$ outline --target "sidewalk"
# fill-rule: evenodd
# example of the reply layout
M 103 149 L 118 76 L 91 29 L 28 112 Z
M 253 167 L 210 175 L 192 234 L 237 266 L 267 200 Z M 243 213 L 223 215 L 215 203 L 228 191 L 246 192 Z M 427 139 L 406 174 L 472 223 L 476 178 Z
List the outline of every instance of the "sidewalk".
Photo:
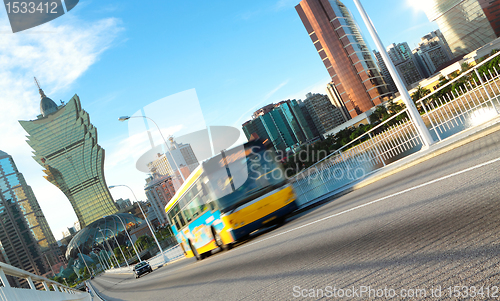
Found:
M 442 141 L 437 142 L 426 149 L 423 149 L 416 153 L 412 154 L 375 171 L 364 178 L 349 184 L 310 201 L 302 205 L 299 210 L 295 211 L 293 215 L 298 214 L 325 203 L 351 192 L 364 187 L 378 181 L 423 162 L 486 136 L 500 130 L 500 114 L 494 118 L 478 126 L 464 130 Z

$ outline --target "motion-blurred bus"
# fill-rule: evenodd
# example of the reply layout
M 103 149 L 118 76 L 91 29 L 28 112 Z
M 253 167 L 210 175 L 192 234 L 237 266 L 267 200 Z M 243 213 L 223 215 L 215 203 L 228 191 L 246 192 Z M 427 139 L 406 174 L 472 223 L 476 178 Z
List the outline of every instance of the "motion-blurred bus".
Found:
M 255 140 L 235 148 L 222 152 L 218 155 L 201 163 L 191 174 L 170 201 L 165 208 L 172 230 L 187 256 L 203 259 L 207 253 L 217 248 L 229 248 L 236 242 L 244 240 L 253 232 L 261 228 L 283 222 L 290 213 L 297 209 L 295 201 L 296 197 L 291 185 L 287 182 L 282 165 L 276 159 L 276 154 L 259 140 Z

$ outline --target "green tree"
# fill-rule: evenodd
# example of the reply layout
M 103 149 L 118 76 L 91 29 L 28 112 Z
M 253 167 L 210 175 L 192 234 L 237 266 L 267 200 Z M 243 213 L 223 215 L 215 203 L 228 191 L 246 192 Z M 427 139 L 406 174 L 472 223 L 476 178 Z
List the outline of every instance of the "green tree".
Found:
M 385 106 L 381 105 L 378 105 L 375 110 L 370 116 L 370 121 L 371 123 L 375 123 L 379 121 L 382 121 L 386 119 L 390 116 Z
M 391 115 L 394 115 L 398 113 L 404 109 L 404 104 L 402 105 L 399 104 L 394 102 L 395 101 L 391 100 L 390 101 L 387 107 Z
M 119 247 L 115 247 L 113 250 L 113 252 L 118 259 L 119 262 L 124 262 L 125 260 L 122 255 L 122 250 L 124 255 L 125 253 L 126 255 L 126 248 L 125 246 L 121 246 Z
M 431 93 L 430 90 L 426 89 L 426 88 L 419 85 L 417 88 L 417 89 L 411 96 L 412 99 L 416 106 L 419 111 L 421 111 L 421 104 L 417 103 L 417 101 L 423 98 L 427 95 Z
M 419 85 L 417 88 L 417 89 L 411 96 L 412 99 L 415 103 L 422 98 L 429 94 L 430 94 L 430 90 L 427 89 Z
M 153 240 L 153 238 L 147 235 L 142 235 L 136 240 L 135 245 L 138 246 L 142 245 L 145 248 L 149 248 L 150 245 Z
M 471 68 L 471 65 L 469 63 L 465 62 L 461 64 L 461 72 L 465 72 Z

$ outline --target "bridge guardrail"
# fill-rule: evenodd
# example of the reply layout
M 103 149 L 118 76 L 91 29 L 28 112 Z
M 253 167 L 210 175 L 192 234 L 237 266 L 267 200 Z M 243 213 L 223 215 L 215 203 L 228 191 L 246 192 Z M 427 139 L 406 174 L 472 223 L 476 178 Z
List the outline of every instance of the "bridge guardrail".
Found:
M 0 289 L 0 300 L 38 300 L 57 301 L 62 300 L 87 301 L 91 301 L 91 296 L 87 293 L 71 288 L 49 279 L 0 262 L 0 280 L 3 286 Z M 7 277 L 10 276 L 25 279 L 31 288 L 27 289 L 18 287 L 12 287 Z M 44 290 L 39 290 L 35 283 L 41 283 Z M 49 285 L 55 290 L 51 292 Z
M 159 254 L 147 260 L 153 268 L 160 266 L 164 264 L 184 257 L 184 253 L 180 245 L 176 245 L 164 251 L 163 254 Z M 126 267 L 116 268 L 117 269 L 106 270 L 106 273 L 132 273 L 132 270 Z
M 301 207 L 306 206 L 310 202 L 331 193 L 337 192 L 393 162 L 419 150 L 422 144 L 422 140 L 412 121 L 403 115 L 408 110 L 405 109 L 363 134 L 308 168 L 303 170 L 290 179 L 297 194 L 297 204 Z M 492 60 L 500 55 L 499 52 L 475 66 L 416 102 L 417 106 L 423 111 L 421 116 L 432 134 L 436 135 L 436 140 L 441 141 L 463 130 L 474 127 L 497 116 L 500 108 L 500 66 L 492 64 Z M 477 71 L 488 62 L 490 68 L 486 71 Z M 395 123 L 395 118 L 402 119 Z

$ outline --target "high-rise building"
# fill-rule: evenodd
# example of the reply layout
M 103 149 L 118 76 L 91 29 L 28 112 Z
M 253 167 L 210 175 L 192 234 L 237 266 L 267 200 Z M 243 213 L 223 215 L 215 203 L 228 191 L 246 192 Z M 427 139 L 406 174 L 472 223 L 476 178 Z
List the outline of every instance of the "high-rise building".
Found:
M 257 137 L 263 140 L 267 140 L 272 143 L 276 151 L 287 151 L 294 147 L 294 145 L 301 144 L 313 139 L 319 135 L 309 122 L 306 114 L 304 114 L 303 105 L 300 101 L 294 100 L 286 100 L 278 103 L 268 105 L 256 111 L 252 116 L 253 119 L 244 123 L 242 127 L 246 137 L 250 140 L 252 136 Z
M 386 64 L 383 59 L 381 53 L 375 50 L 373 52 L 376 58 L 380 71 L 384 78 L 384 80 L 388 85 L 390 91 L 394 93 L 398 92 L 398 90 L 396 85 L 392 77 Z
M 334 83 L 332 82 L 331 82 L 327 84 L 326 92 L 327 90 L 327 95 L 330 100 L 330 101 L 335 107 L 339 109 L 342 115 L 345 120 L 346 121 L 351 119 L 351 117 L 336 88 Z
M 313 132 L 308 125 L 305 117 L 302 111 L 298 102 L 294 99 L 295 100 L 290 100 L 282 101 L 276 104 L 275 107 L 276 110 L 280 110 L 285 118 L 294 136 L 294 140 L 295 140 L 300 144 L 305 143 L 306 141 L 314 139 L 316 137 Z
M 246 122 L 242 125 L 243 132 L 245 133 L 247 139 L 258 138 L 271 143 L 274 147 L 276 151 L 287 151 L 297 142 L 294 137 L 290 127 L 287 123 L 286 119 L 280 110 L 274 110 L 274 104 L 272 104 L 260 109 L 253 114 L 252 119 Z
M 490 42 L 500 36 L 500 0 L 428 0 L 424 8 L 425 12 L 430 21 L 436 21 L 449 46 L 455 57 L 464 55 L 477 49 Z
M 185 178 L 199 165 L 199 163 L 190 144 L 177 143 L 171 136 L 169 139 L 170 144 L 169 147 L 169 152 L 162 154 L 158 154 L 158 158 L 153 161 L 148 163 L 148 168 L 152 174 L 174 176 L 174 171 L 178 172 L 176 166 L 182 171 Z M 186 176 L 184 170 L 186 166 L 188 171 Z
M 151 209 L 160 224 L 167 224 L 166 214 L 164 209 L 168 202 L 174 195 L 180 184 L 172 178 L 177 178 L 176 163 L 185 178 L 198 167 L 199 163 L 194 153 L 190 144 L 177 143 L 173 138 L 170 138 L 169 152 L 165 154 L 158 154 L 158 158 L 152 162 L 148 163 L 148 167 L 151 173 L 150 177 L 146 179 L 145 193 L 151 206 Z M 174 164 L 172 157 L 176 159 Z
M 311 115 L 308 110 L 306 105 L 302 100 L 298 100 L 298 103 L 303 115 L 304 116 L 307 123 L 307 125 L 311 131 L 313 135 L 313 137 L 317 138 L 321 135 L 320 134 L 315 124 Z M 350 116 L 346 110 L 347 113 L 350 119 Z
M 252 119 L 245 122 L 242 126 L 243 131 L 247 139 L 250 140 L 253 138 L 258 138 L 263 140 L 264 141 L 268 140 L 269 142 L 270 138 L 265 128 L 261 119 L 257 116 Z
M 402 43 L 392 44 L 387 47 L 387 52 L 390 58 L 408 90 L 412 85 L 422 80 L 425 76 L 419 66 L 416 58 L 413 54 L 406 41 Z
M 126 208 L 132 205 L 131 201 L 128 199 L 123 200 L 125 199 L 119 198 L 121 199 L 116 200 L 115 203 L 118 210 L 121 210 Z
M 417 48 L 412 51 L 412 52 L 417 58 L 419 64 L 421 68 L 424 72 L 426 77 L 429 77 L 437 71 L 439 67 L 453 59 L 453 55 L 445 39 L 440 30 L 436 30 L 429 33 L 422 38 Z
M 162 176 L 154 176 L 148 180 L 145 188 L 145 192 L 151 206 L 151 210 L 153 210 L 160 224 L 167 224 L 168 222 L 165 211 L 165 207 L 175 194 L 176 191 L 172 179 L 172 177 L 168 175 Z
M 65 260 L 34 194 L 31 188 L 26 182 L 24 176 L 18 170 L 11 156 L 0 150 L 0 257 L 0 261 L 39 275 L 47 275 L 52 274 L 52 270 L 59 272 L 60 267 L 65 264 Z
M 396 69 L 404 83 L 407 89 L 410 89 L 412 85 L 422 80 L 425 76 L 424 72 L 421 69 L 417 59 L 412 53 L 407 43 L 403 42 L 404 43 L 392 44 L 387 47 L 387 52 L 389 57 L 393 63 Z M 381 70 L 386 70 L 385 76 L 390 77 L 390 81 L 394 86 L 393 88 L 391 85 L 391 90 L 394 89 L 393 92 L 398 92 L 391 75 L 389 74 L 388 69 L 379 52 L 375 51 L 374 52 Z
M 288 122 L 280 109 L 274 109 L 266 114 L 259 116 L 270 138 L 271 142 L 274 146 L 276 150 L 286 151 L 290 150 L 293 146 L 299 142 L 294 135 Z
M 302 21 L 339 94 L 339 95 L 352 118 L 385 101 L 392 95 L 379 72 L 368 48 L 351 14 L 342 2 L 337 0 L 303 0 L 295 7 Z
M 304 102 L 307 109 L 320 135 L 322 135 L 343 123 L 347 121 L 343 116 L 341 110 L 332 104 L 327 96 L 322 94 L 316 94 L 308 93 Z
M 35 120 L 19 122 L 29 135 L 27 143 L 34 149 L 34 160 L 42 166 L 46 174 L 45 178 L 57 187 L 66 195 L 72 206 L 82 228 L 106 215 L 115 214 L 117 210 L 105 181 L 103 169 L 104 161 L 104 151 L 97 143 L 97 130 L 90 122 L 89 114 L 82 109 L 79 97 L 75 95 L 68 103 L 58 106 L 40 90 L 41 100 L 41 114 Z

